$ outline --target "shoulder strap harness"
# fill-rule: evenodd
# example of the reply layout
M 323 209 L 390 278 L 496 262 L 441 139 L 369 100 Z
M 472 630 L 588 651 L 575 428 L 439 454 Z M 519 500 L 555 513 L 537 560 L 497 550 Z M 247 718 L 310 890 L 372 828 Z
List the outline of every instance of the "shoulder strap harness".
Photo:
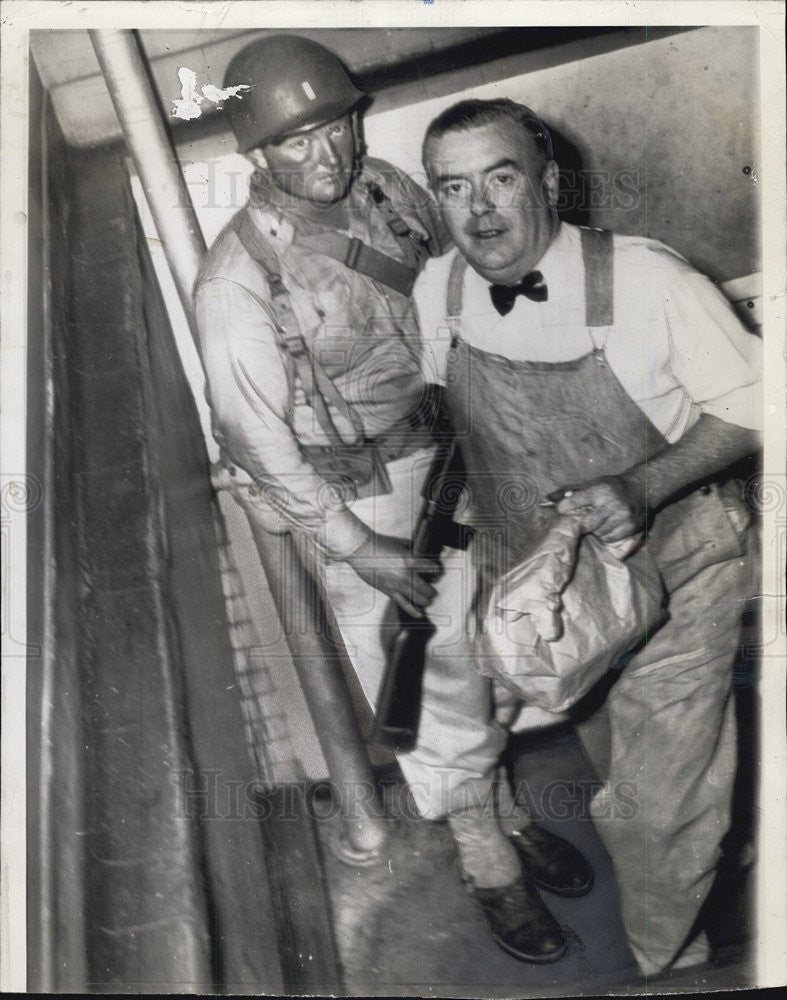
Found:
M 389 287 L 408 298 L 412 293 L 413 285 L 427 255 L 426 241 L 401 218 L 389 197 L 375 181 L 368 184 L 369 192 L 387 224 L 402 248 L 409 264 L 402 263 L 372 248 L 361 240 L 331 230 L 310 234 L 300 234 L 295 237 L 294 243 L 337 260 L 345 266 Z
M 240 212 L 234 227 L 245 250 L 261 269 L 265 277 L 271 296 L 270 304 L 259 300 L 261 306 L 268 312 L 273 311 L 274 327 L 280 346 L 293 363 L 295 373 L 301 383 L 307 400 L 312 407 L 323 431 L 334 444 L 356 444 L 363 440 L 363 428 L 359 417 L 340 394 L 333 382 L 309 350 L 303 337 L 297 317 L 293 309 L 289 292 L 282 280 L 280 264 L 275 253 L 246 212 Z M 327 404 L 332 405 L 355 429 L 354 439 L 346 440 L 340 433 L 331 417 Z

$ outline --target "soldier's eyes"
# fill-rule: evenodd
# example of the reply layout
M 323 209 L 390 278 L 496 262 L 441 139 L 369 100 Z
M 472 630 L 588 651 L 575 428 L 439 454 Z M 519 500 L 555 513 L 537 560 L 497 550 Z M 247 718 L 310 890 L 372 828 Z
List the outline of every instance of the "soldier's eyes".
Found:
M 465 195 L 469 189 L 468 183 L 461 181 L 451 181 L 441 184 L 440 191 L 443 197 L 452 198 L 457 198 Z

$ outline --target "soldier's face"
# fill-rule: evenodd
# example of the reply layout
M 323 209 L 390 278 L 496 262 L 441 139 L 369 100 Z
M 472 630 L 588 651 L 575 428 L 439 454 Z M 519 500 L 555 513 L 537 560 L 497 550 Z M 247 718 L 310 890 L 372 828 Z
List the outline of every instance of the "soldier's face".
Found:
M 292 135 L 276 143 L 266 144 L 262 149 L 265 163 L 275 184 L 290 194 L 317 204 L 332 204 L 345 196 L 350 184 L 355 156 L 355 138 L 350 116 L 346 115 L 330 123 Z
M 474 269 L 491 283 L 514 284 L 536 266 L 554 236 L 557 224 L 554 207 L 557 201 L 559 172 L 554 160 L 545 162 L 527 133 L 512 123 L 496 122 L 460 131 L 452 131 L 428 141 L 425 151 L 425 166 L 444 220 L 457 247 Z

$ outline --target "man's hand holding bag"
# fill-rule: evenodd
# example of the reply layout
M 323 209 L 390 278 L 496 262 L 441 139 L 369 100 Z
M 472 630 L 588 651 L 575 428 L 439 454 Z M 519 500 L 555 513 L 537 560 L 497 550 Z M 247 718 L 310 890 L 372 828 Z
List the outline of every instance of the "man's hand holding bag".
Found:
M 584 534 L 578 518 L 559 515 L 526 556 L 493 586 L 475 642 L 476 661 L 481 672 L 498 680 L 528 703 L 553 712 L 561 712 L 585 695 L 617 660 L 655 632 L 666 619 L 664 590 L 658 568 L 645 547 L 637 547 L 632 539 L 606 545 L 592 535 Z

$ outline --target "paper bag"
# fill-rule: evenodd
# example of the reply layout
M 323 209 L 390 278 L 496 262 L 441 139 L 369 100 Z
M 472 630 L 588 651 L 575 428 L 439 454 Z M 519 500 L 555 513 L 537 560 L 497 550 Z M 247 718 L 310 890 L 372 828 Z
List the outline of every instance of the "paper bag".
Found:
M 481 672 L 498 680 L 529 704 L 560 713 L 581 698 L 620 657 L 655 632 L 666 619 L 664 588 L 655 561 L 631 539 L 607 546 L 592 535 L 582 536 L 577 518 L 559 516 L 527 556 L 497 582 L 492 589 L 475 643 L 475 658 Z

